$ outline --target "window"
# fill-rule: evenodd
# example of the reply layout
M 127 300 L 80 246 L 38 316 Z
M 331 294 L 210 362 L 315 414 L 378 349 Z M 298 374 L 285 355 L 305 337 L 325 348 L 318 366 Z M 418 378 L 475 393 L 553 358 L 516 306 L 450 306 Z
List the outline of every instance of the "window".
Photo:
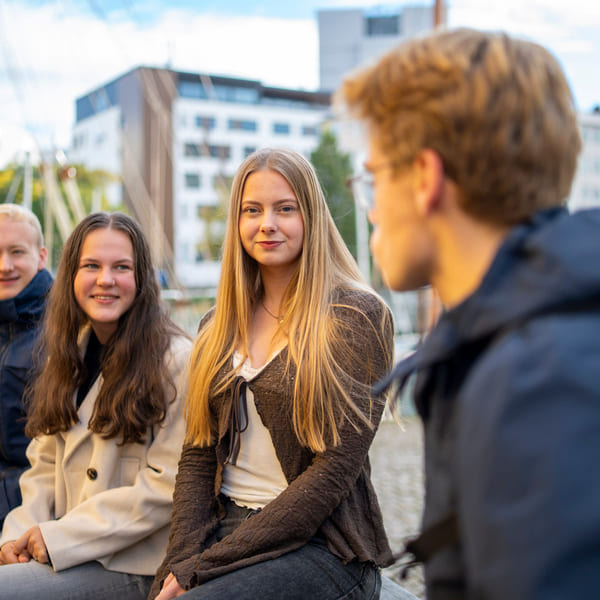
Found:
M 225 189 L 228 191 L 230 188 L 233 180 L 233 176 L 227 175 L 223 173 L 219 173 L 214 175 L 212 179 L 212 183 L 213 189 Z
M 278 134 L 282 134 L 286 135 L 290 133 L 290 125 L 286 123 L 277 122 L 279 123 L 273 123 L 273 133 Z
M 365 32 L 367 36 L 398 35 L 400 30 L 399 24 L 400 18 L 398 14 L 393 16 L 379 16 L 367 17 L 365 20 Z
M 230 130 L 247 131 L 253 131 L 251 132 L 257 131 L 257 125 L 256 121 L 249 120 L 235 119 L 229 119 L 228 123 L 228 127 Z
M 202 129 L 207 130 L 214 129 L 216 125 L 216 118 L 212 117 L 197 115 L 195 119 L 196 127 Z
M 185 156 L 192 157 L 208 156 L 214 158 L 225 159 L 229 159 L 231 155 L 231 147 L 226 145 L 215 145 L 213 144 L 209 145 L 197 143 L 186 143 L 184 149 Z
M 201 148 L 200 144 L 192 143 L 186 143 L 184 149 L 184 155 L 187 156 L 197 157 L 201 156 Z
M 224 145 L 209 145 L 208 150 L 210 156 L 214 158 L 225 159 L 229 159 L 231 155 L 231 147 Z
M 257 150 L 255 146 L 245 146 L 243 149 L 243 154 L 244 158 L 245 158 Z
M 247 104 L 253 104 L 258 103 L 259 99 L 257 88 L 232 86 L 231 85 L 215 84 L 213 87 L 215 93 L 218 100 L 229 102 L 235 102 Z
M 200 263 L 204 261 L 207 257 L 206 256 L 206 252 L 205 245 L 203 244 L 196 244 L 195 247 L 195 255 L 194 260 L 196 263 Z
M 201 184 L 201 178 L 200 174 L 196 173 L 185 173 L 185 187 L 191 189 L 196 189 L 200 188 Z
M 73 147 L 76 148 L 82 147 L 86 145 L 87 140 L 86 139 L 86 135 L 85 133 L 81 133 L 79 134 L 74 136 L 73 141 Z
M 324 109 L 327 105 L 314 102 L 309 102 L 305 100 L 290 98 L 275 97 L 269 96 L 264 96 L 261 101 L 261 104 L 265 105 L 280 106 L 299 109 L 301 108 L 310 109 L 316 106 L 322 106 Z
M 206 99 L 207 95 L 203 85 L 200 81 L 190 81 L 180 80 L 178 83 L 178 92 L 181 97 L 190 98 Z
M 317 131 L 317 127 L 313 126 L 303 126 L 302 129 L 302 135 L 307 136 L 316 136 L 318 132 Z

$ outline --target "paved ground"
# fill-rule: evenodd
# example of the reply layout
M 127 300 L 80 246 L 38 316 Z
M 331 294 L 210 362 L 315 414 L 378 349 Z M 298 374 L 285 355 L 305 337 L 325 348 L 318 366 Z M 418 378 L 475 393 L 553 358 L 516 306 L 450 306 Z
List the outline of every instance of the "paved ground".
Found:
M 384 517 L 384 521 L 392 549 L 395 553 L 402 548 L 404 539 L 418 533 L 423 499 L 422 446 L 422 433 L 420 421 L 415 417 L 403 419 L 401 428 L 394 420 L 384 420 L 381 424 L 372 446 L 370 455 L 372 467 L 372 476 Z M 420 599 L 425 599 L 422 570 L 419 566 L 411 570 L 407 580 L 398 580 L 398 568 L 392 566 L 383 572 Z

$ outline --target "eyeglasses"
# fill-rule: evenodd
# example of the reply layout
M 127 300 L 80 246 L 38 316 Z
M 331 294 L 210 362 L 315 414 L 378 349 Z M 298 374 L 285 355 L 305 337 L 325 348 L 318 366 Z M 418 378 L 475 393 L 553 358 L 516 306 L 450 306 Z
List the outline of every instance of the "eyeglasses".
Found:
M 394 162 L 385 163 L 374 167 L 370 167 L 368 171 L 364 171 L 348 178 L 346 183 L 351 189 L 355 199 L 362 209 L 368 212 L 374 209 L 374 187 L 375 173 L 400 166 L 405 165 L 407 162 L 392 161 Z
M 362 209 L 368 212 L 374 209 L 374 178 L 373 173 L 364 171 L 347 179 L 346 183 L 350 188 L 357 203 Z

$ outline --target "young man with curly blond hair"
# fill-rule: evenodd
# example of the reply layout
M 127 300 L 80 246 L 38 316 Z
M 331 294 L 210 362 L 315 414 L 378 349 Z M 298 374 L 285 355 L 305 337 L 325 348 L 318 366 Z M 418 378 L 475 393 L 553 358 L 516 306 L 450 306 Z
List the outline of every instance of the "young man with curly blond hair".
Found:
M 503 34 L 461 29 L 441 31 L 403 43 L 371 66 L 346 78 L 337 100 L 366 125 L 370 145 L 363 184 L 374 183 L 371 248 L 387 284 L 398 292 L 433 285 L 446 310 L 417 353 L 400 363 L 380 387 L 396 382 L 401 386 L 416 371 L 415 402 L 424 424 L 426 485 L 423 533 L 409 548 L 425 565 L 427 600 L 468 598 L 525 600 L 596 597 L 600 584 L 600 483 L 595 475 L 600 457 L 600 210 L 591 210 L 570 214 L 565 208 L 581 144 L 573 98 L 563 71 L 548 51 L 538 45 Z

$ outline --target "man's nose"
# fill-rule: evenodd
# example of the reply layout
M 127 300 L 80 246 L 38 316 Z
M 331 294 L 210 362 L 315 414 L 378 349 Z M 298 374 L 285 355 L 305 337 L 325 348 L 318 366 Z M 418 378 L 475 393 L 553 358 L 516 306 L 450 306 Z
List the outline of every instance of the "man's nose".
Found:
M 13 262 L 8 252 L 0 252 L 0 271 L 7 272 L 13 270 Z

